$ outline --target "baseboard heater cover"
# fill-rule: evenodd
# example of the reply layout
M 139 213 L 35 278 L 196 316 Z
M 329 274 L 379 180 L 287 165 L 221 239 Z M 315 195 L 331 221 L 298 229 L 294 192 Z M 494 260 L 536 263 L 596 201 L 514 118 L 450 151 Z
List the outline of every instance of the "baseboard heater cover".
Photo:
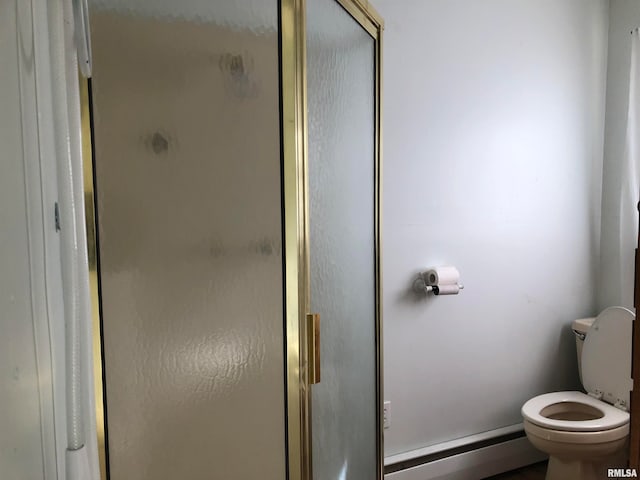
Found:
M 520 431 L 440 451 L 420 457 L 391 464 L 385 461 L 385 480 L 477 480 L 535 463 L 546 460 L 547 456 L 543 453 L 533 448 L 521 429 Z

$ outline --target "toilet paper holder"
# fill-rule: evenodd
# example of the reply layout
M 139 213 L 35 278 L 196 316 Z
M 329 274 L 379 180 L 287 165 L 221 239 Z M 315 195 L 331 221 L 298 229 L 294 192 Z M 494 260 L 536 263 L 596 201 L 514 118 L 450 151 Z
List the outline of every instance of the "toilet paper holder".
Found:
M 436 285 L 435 286 L 427 285 L 427 284 L 421 274 L 414 282 L 414 290 L 419 293 L 432 293 L 435 295 L 440 295 L 440 287 Z M 461 290 L 465 289 L 463 284 L 457 284 L 458 288 Z
M 450 294 L 452 293 L 457 294 L 459 290 L 464 290 L 464 285 L 459 282 L 446 283 L 442 285 L 434 284 L 433 268 L 431 270 L 419 273 L 413 285 L 413 289 L 418 293 L 425 294 L 432 293 L 437 296 L 441 294 Z M 454 286 L 458 288 L 455 292 L 447 291 L 447 287 L 454 287 Z M 453 267 L 445 267 L 447 268 L 451 268 L 455 271 L 455 275 L 458 275 L 457 269 Z M 446 291 L 441 292 L 441 288 Z

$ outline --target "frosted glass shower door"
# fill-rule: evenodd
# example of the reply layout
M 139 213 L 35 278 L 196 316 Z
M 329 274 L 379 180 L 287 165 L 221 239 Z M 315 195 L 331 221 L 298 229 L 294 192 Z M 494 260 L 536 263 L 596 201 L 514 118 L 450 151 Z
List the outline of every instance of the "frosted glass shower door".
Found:
M 335 0 L 307 0 L 308 156 L 309 208 L 310 294 L 311 312 L 320 312 L 321 366 L 321 382 L 311 387 L 313 479 L 370 480 L 379 476 L 379 397 L 377 310 L 377 245 L 376 56 L 376 40 Z
M 94 71 L 92 86 L 99 257 L 101 288 L 109 480 L 281 480 L 286 478 L 283 298 L 279 93 L 278 0 L 90 0 Z

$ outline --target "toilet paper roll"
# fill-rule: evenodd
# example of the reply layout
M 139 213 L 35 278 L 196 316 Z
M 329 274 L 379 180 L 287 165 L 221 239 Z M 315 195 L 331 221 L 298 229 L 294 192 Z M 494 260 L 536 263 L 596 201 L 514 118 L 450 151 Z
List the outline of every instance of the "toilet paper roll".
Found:
M 458 285 L 454 285 L 445 285 L 435 286 L 433 290 L 434 294 L 437 295 L 456 295 L 458 294 L 460 289 Z
M 442 266 L 433 268 L 424 273 L 424 278 L 426 283 L 431 286 L 452 285 L 457 285 L 459 282 L 459 272 L 455 266 Z

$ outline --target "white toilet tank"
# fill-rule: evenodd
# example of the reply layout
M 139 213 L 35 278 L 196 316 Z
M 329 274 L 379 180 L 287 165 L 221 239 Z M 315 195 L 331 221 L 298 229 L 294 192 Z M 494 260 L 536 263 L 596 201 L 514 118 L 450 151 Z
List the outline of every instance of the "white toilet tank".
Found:
M 581 360 L 583 344 L 589 329 L 592 325 L 596 318 L 597 317 L 589 317 L 587 318 L 577 319 L 573 321 L 572 326 L 575 335 L 577 356 L 578 368 L 581 384 L 582 382 L 582 369 Z

